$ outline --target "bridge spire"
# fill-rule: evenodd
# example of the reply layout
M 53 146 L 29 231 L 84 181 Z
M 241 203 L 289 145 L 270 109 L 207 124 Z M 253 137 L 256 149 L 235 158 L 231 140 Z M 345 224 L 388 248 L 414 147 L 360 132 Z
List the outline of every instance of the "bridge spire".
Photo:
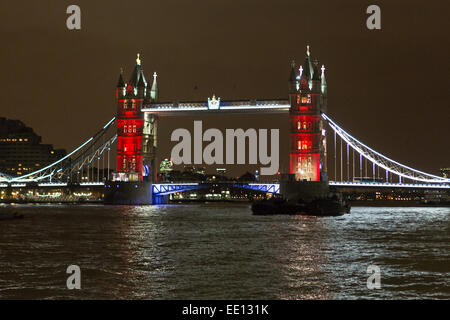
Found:
M 123 68 L 121 68 L 120 71 L 119 79 L 117 85 L 118 88 L 122 88 L 126 86 L 125 85 L 123 78 Z
M 140 53 L 137 53 L 136 65 L 141 65 Z
M 133 87 L 137 87 L 139 84 L 141 77 L 146 87 L 147 83 L 143 73 L 142 62 L 139 52 L 137 55 L 136 64 L 134 68 L 133 72 L 129 81 L 129 85 L 130 83 Z
M 321 70 L 322 71 L 321 78 L 321 88 L 322 94 L 327 95 L 327 85 L 325 75 L 325 67 L 326 66 L 322 65 Z
M 313 70 L 312 87 L 312 91 L 318 93 L 320 93 L 321 89 L 321 80 L 318 65 L 319 62 L 316 58 L 313 62 Z
M 158 95 L 157 78 L 157 74 L 158 73 L 154 72 L 153 77 L 153 82 L 150 94 L 151 95 L 151 99 L 154 101 L 158 100 Z
M 312 87 L 312 83 L 313 75 L 314 73 L 312 64 L 311 59 L 310 47 L 311 46 L 307 45 L 307 48 L 305 60 L 303 67 L 303 73 L 306 77 L 308 81 L 309 86 L 310 90 Z
M 296 93 L 298 89 L 297 82 L 298 79 L 297 78 L 296 65 L 295 60 L 292 60 L 291 65 L 291 67 L 289 79 L 289 92 L 292 93 Z
M 295 71 L 296 65 L 295 60 L 292 60 L 291 63 L 291 68 L 289 80 L 291 81 L 295 81 L 296 79 L 296 69 Z

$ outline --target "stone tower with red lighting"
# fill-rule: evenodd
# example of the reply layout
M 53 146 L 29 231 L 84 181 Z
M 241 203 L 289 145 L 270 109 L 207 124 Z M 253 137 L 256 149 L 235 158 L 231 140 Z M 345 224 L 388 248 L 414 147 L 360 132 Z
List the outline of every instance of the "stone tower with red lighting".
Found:
M 308 45 L 305 61 L 297 70 L 295 62 L 292 63 L 289 84 L 290 108 L 289 118 L 290 124 L 290 174 L 295 176 L 295 180 L 300 181 L 327 181 L 326 153 L 326 133 L 323 119 L 321 113 L 326 112 L 327 104 L 327 87 L 325 77 L 325 69 L 323 65 L 319 72 L 319 62 L 311 58 L 309 46 Z
M 157 96 L 152 90 L 156 90 L 156 75 L 154 78 L 154 83 L 151 90 L 145 78 L 140 58 L 138 54 L 133 72 L 128 83 L 124 83 L 122 71 L 120 75 L 116 90 L 117 106 L 117 115 L 116 119 L 117 131 L 117 169 L 113 179 L 116 181 L 141 181 L 145 180 L 149 172 L 148 165 L 146 165 L 145 160 L 148 156 L 148 147 L 147 149 L 148 137 L 144 128 L 144 114 L 142 111 L 144 100 L 151 98 L 151 94 Z

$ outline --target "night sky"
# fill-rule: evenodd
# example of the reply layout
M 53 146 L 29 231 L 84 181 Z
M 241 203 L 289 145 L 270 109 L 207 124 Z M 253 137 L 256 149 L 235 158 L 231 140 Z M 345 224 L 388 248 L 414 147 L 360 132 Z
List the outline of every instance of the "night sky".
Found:
M 0 54 L 0 117 L 20 119 L 42 136 L 44 142 L 69 151 L 93 134 L 116 114 L 115 87 L 122 66 L 127 81 L 135 63 L 137 51 L 141 53 L 142 63 L 147 79 L 157 70 L 161 101 L 205 100 L 214 93 L 224 100 L 287 98 L 290 61 L 304 62 L 306 44 L 311 46 L 312 56 L 325 64 L 328 87 L 328 114 L 352 134 L 376 150 L 404 164 L 436 174 L 439 168 L 450 166 L 449 125 L 449 58 L 450 2 L 434 0 L 427 1 L 301 0 L 232 1 L 228 0 L 158 1 L 5 0 L 0 2 L 0 35 L 2 43 Z M 82 14 L 82 31 L 69 31 L 66 27 L 66 7 L 72 4 L 80 5 Z M 381 8 L 382 30 L 372 31 L 366 28 L 366 7 L 377 3 Z M 273 128 L 285 126 L 284 118 L 264 115 L 249 119 L 249 127 Z M 165 122 L 160 134 L 168 136 L 175 127 L 192 127 L 192 118 L 180 118 Z M 236 128 L 236 118 L 221 119 L 223 127 Z M 213 119 L 209 127 L 217 125 Z

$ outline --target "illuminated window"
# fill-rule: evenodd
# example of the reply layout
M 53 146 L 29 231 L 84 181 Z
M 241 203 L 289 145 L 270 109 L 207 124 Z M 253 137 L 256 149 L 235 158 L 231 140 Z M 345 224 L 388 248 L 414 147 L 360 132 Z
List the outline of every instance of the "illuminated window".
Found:
M 124 109 L 127 109 L 128 105 L 128 103 L 125 99 L 124 104 Z
M 127 125 L 124 125 L 124 129 L 123 132 L 126 133 L 127 131 Z
M 307 103 L 307 97 L 302 97 L 301 100 L 302 103 L 305 104 Z
M 132 102 L 132 109 L 135 109 L 136 108 L 136 104 L 134 100 Z
M 136 133 L 136 125 L 133 125 L 133 133 Z
M 123 158 L 123 169 L 126 170 L 127 164 L 126 160 L 127 159 Z
M 301 97 L 299 94 L 297 97 L 297 104 L 300 104 L 301 98 Z
M 305 130 L 307 125 L 306 121 L 302 123 L 303 130 L 304 128 Z
M 299 120 L 297 123 L 297 129 L 299 130 L 301 127 L 301 123 Z
M 311 149 L 311 141 L 300 141 L 299 139 L 298 143 L 297 148 L 298 146 L 298 150 L 307 150 Z

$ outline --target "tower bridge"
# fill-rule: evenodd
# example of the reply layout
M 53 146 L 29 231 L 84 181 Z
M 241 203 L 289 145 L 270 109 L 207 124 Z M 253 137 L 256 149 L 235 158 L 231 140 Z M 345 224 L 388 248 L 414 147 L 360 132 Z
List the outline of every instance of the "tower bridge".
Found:
M 283 113 L 288 115 L 288 123 L 290 144 L 289 153 L 289 170 L 273 181 L 245 183 L 228 183 L 223 185 L 252 190 L 256 192 L 285 193 L 280 177 L 294 185 L 308 182 L 328 185 L 338 188 L 413 189 L 446 190 L 450 188 L 450 179 L 423 172 L 395 161 L 369 147 L 343 129 L 327 113 L 327 84 L 325 76 L 325 67 L 312 57 L 308 46 L 304 62 L 300 67 L 292 61 L 288 85 L 288 99 L 227 101 L 213 95 L 205 101 L 187 102 L 159 102 L 157 74 L 153 73 L 153 83 L 147 82 L 139 54 L 129 81 L 125 82 L 122 70 L 116 88 L 117 107 L 115 116 L 95 134 L 66 156 L 43 168 L 22 176 L 13 177 L 0 173 L 0 189 L 67 187 L 88 188 L 103 186 L 108 193 L 114 188 L 119 189 L 128 184 L 133 186 L 126 192 L 134 193 L 142 189 L 149 199 L 173 193 L 205 187 L 212 182 L 187 182 L 165 183 L 157 179 L 158 121 L 160 116 L 248 114 L 260 114 Z M 111 147 L 117 150 L 117 157 L 111 160 Z M 334 168 L 332 177 L 329 173 L 329 167 Z

